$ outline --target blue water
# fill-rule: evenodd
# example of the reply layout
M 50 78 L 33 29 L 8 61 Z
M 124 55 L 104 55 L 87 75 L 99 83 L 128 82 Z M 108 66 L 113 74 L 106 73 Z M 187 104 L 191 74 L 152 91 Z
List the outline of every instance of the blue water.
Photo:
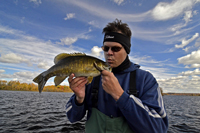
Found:
M 35 132 L 55 132 L 80 133 L 84 133 L 84 127 L 85 119 L 75 124 L 71 124 L 67 119 L 65 110 L 65 106 L 72 93 L 43 92 L 40 94 L 37 92 L 10 91 L 9 91 L 0 91 L 0 133 L 17 133 L 26 132 L 30 133 Z M 168 133 L 180 133 L 184 132 L 195 133 L 200 133 L 200 97 L 194 96 L 163 96 L 169 119 L 169 128 Z
M 169 120 L 169 128 L 168 132 L 171 133 L 186 133 L 184 132 L 191 133 L 200 133 L 200 96 L 165 96 L 163 97 L 165 104 L 165 105 Z

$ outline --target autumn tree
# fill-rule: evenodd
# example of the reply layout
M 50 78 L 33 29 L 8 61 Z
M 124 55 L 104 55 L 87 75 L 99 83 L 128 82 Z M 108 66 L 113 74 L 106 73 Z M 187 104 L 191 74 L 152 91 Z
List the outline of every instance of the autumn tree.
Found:
M 11 90 L 26 91 L 38 91 L 38 85 L 37 85 L 33 83 L 28 84 L 26 83 L 21 83 L 18 81 L 10 81 L 8 82 L 4 80 L 0 80 L 0 90 Z M 43 90 L 43 91 L 54 92 L 72 92 L 72 90 L 68 87 L 70 86 L 64 86 L 58 85 L 60 86 L 49 85 L 51 86 L 45 86 Z

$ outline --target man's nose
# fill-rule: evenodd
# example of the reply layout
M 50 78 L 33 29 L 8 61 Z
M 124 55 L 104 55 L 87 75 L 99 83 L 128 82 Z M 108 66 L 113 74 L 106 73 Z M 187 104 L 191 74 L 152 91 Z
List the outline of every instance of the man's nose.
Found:
M 112 55 L 113 53 L 113 51 L 111 49 L 110 47 L 107 53 L 108 55 Z

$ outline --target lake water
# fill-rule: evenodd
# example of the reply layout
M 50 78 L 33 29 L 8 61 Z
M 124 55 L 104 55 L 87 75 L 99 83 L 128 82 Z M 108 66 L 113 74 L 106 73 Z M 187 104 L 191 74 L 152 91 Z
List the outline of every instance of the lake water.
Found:
M 80 133 L 84 133 L 84 127 L 85 119 L 72 125 L 67 119 L 65 110 L 65 106 L 72 93 L 63 93 L 47 92 L 43 92 L 40 94 L 37 92 L 10 91 L 9 91 L 0 91 L 0 133 L 17 133 L 26 132 L 30 133 L 35 132 L 53 132 Z M 180 133 L 184 132 L 195 133 L 200 133 L 200 97 L 196 96 L 163 96 L 169 119 L 169 128 L 168 133 Z

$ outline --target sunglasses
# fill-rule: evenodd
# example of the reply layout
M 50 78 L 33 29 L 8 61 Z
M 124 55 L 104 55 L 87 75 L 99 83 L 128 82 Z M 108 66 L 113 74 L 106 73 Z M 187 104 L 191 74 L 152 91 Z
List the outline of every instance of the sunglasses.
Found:
M 106 46 L 102 46 L 102 50 L 105 52 L 108 52 L 111 47 L 111 50 L 114 52 L 118 52 L 123 48 L 121 47 L 116 46 L 110 47 Z

